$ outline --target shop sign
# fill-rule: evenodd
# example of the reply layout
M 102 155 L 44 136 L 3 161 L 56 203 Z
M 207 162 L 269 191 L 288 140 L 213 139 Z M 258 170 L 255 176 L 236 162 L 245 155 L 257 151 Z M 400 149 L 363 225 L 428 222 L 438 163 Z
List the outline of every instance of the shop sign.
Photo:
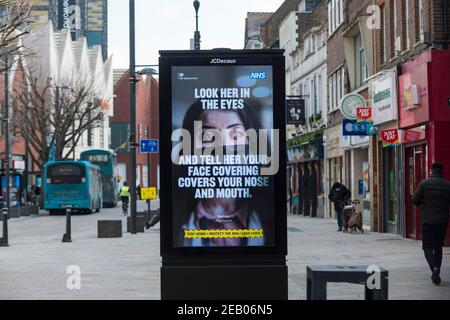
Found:
M 13 169 L 18 170 L 25 170 L 25 161 L 21 160 L 16 160 L 14 161 L 13 162 Z
M 381 136 L 383 144 L 384 147 L 391 146 L 395 146 L 400 144 L 400 130 L 398 129 L 390 129 L 388 130 L 384 130 L 381 132 Z
M 402 142 L 405 143 L 414 142 L 424 140 L 426 139 L 426 131 L 427 130 L 418 128 L 419 129 L 415 129 L 403 130 L 403 137 Z
M 376 130 L 374 127 L 373 123 L 363 122 L 357 122 L 357 120 L 353 120 L 345 119 L 344 118 L 342 128 L 343 126 L 343 136 L 365 136 L 372 135 L 376 134 Z
M 358 123 L 363 122 L 373 122 L 372 119 L 372 109 L 371 107 L 367 107 L 365 108 L 357 108 L 357 121 Z
M 395 71 L 390 73 L 373 81 L 372 84 L 372 97 L 373 119 L 374 124 L 378 125 L 398 118 L 397 98 L 396 75 Z
M 306 123 L 305 110 L 305 100 L 303 99 L 290 99 L 286 101 L 287 113 L 286 111 L 287 119 L 287 124 L 290 125 L 305 125 Z
M 357 118 L 357 108 L 363 108 L 367 107 L 367 105 L 365 100 L 361 95 L 352 93 L 347 95 L 340 101 L 340 109 L 345 119 L 356 120 Z

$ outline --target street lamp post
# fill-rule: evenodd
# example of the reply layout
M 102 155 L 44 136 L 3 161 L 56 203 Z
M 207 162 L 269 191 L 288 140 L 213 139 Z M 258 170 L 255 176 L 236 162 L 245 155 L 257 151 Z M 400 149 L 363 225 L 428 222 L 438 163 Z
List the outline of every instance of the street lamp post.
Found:
M 196 50 L 200 50 L 200 40 L 201 38 L 200 33 L 198 29 L 198 11 L 200 6 L 200 2 L 197 0 L 195 0 L 193 3 L 196 14 L 196 30 L 194 34 L 194 49 Z
M 10 187 L 9 183 L 10 177 L 10 141 L 9 118 L 9 87 L 8 56 L 6 53 L 5 58 L 5 73 L 4 77 L 5 87 L 5 108 L 4 112 L 5 134 L 5 156 L 6 160 L 5 171 L 5 194 L 6 200 L 5 204 L 6 208 L 6 211 L 2 212 L 3 216 L 3 236 L 0 242 L 0 246 L 9 246 L 8 239 L 8 224 L 10 204 Z
M 135 0 L 129 0 L 129 21 L 130 43 L 130 134 L 131 138 L 130 145 L 130 153 L 131 159 L 130 163 L 131 171 L 131 179 L 130 183 L 131 195 L 131 203 L 130 207 L 131 213 L 131 234 L 137 234 L 136 211 L 136 162 L 136 84 L 137 80 L 135 71 L 136 67 L 135 58 Z

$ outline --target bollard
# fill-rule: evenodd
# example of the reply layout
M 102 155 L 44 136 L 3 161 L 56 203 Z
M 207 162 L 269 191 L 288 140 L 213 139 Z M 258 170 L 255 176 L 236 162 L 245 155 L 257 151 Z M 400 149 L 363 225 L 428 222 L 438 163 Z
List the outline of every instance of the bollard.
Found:
M 9 246 L 8 241 L 8 210 L 7 208 L 3 208 L 2 210 L 3 226 L 3 236 L 4 237 L 0 238 L 0 246 L 5 247 Z
M 66 212 L 66 232 L 63 236 L 62 242 L 64 243 L 68 243 L 72 242 L 71 237 L 71 209 L 69 206 L 65 208 Z

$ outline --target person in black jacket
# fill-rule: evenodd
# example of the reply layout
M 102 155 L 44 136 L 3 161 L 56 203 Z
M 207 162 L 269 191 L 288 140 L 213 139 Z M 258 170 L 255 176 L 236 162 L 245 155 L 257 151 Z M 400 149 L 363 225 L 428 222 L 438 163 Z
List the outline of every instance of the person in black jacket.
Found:
M 432 171 L 429 179 L 423 180 L 420 184 L 414 195 L 413 199 L 414 205 L 421 206 L 421 217 L 422 245 L 426 259 L 432 272 L 432 282 L 437 285 L 441 284 L 440 273 L 442 262 L 444 240 L 448 226 L 450 201 L 450 182 L 443 176 L 443 165 L 435 162 L 432 166 Z
M 332 188 L 328 196 L 329 200 L 334 204 L 335 211 L 336 211 L 338 227 L 338 231 L 342 231 L 343 226 L 342 215 L 343 210 L 345 206 L 351 198 L 351 193 L 349 189 L 342 184 L 338 182 L 336 182 L 332 187 Z

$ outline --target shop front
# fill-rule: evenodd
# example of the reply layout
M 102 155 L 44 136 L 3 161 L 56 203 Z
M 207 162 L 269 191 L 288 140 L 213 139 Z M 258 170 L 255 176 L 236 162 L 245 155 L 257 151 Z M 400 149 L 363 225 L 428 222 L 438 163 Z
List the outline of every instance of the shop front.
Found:
M 447 140 L 450 135 L 450 72 L 450 51 L 436 50 L 430 50 L 402 65 L 401 69 L 402 73 L 399 79 L 399 104 L 400 127 L 402 131 L 403 150 L 405 157 L 404 165 L 405 177 L 405 236 L 414 239 L 420 239 L 420 209 L 413 204 L 412 197 L 422 179 L 426 179 L 429 175 L 432 163 L 439 162 L 444 165 L 446 178 L 450 180 L 450 145 Z M 450 229 L 447 233 L 446 244 L 450 246 Z
M 371 201 L 369 172 L 370 168 L 369 163 L 369 136 L 343 136 L 341 142 L 341 146 L 344 151 L 344 157 L 346 164 L 345 166 L 346 170 L 346 178 L 344 184 L 348 187 L 352 194 L 352 200 L 358 200 L 360 204 L 359 208 L 363 215 L 363 224 L 366 226 L 371 226 L 371 210 L 370 205 Z
M 378 134 L 374 138 L 375 140 L 373 153 L 375 165 L 373 167 L 371 177 L 378 177 L 370 184 L 374 191 L 372 199 L 373 203 L 378 203 L 377 210 L 374 210 L 373 214 L 378 216 L 380 231 L 395 234 L 403 234 L 403 202 L 401 201 L 403 193 L 403 183 L 404 179 L 402 170 L 397 169 L 403 167 L 403 161 L 402 148 L 398 145 L 391 145 L 383 143 L 383 139 L 382 132 L 398 129 L 398 111 L 397 74 L 396 70 L 390 70 L 381 72 L 372 79 L 370 86 L 370 98 L 372 105 L 373 117 L 373 121 L 378 130 Z
M 26 190 L 24 182 L 24 178 L 25 162 L 24 157 L 20 155 L 11 155 L 11 165 L 9 179 L 10 205 L 12 207 L 19 207 L 24 204 L 25 200 L 25 196 Z M 0 177 L 2 190 L 1 197 L 4 201 L 6 198 L 6 175 L 5 177 L 6 169 L 6 162 L 2 160 L 1 163 L 1 172 Z
M 344 182 L 344 173 L 343 150 L 341 147 L 342 129 L 342 125 L 338 125 L 333 127 L 328 128 L 325 132 L 325 170 L 326 174 L 325 187 L 325 218 L 336 219 L 336 214 L 334 210 L 334 207 L 327 197 L 332 187 L 335 182 Z
M 292 200 L 290 204 L 291 208 L 290 213 L 306 216 L 319 217 L 324 217 L 324 192 L 323 183 L 324 169 L 323 132 L 317 132 L 297 137 L 288 142 L 288 172 L 289 188 L 288 192 Z

